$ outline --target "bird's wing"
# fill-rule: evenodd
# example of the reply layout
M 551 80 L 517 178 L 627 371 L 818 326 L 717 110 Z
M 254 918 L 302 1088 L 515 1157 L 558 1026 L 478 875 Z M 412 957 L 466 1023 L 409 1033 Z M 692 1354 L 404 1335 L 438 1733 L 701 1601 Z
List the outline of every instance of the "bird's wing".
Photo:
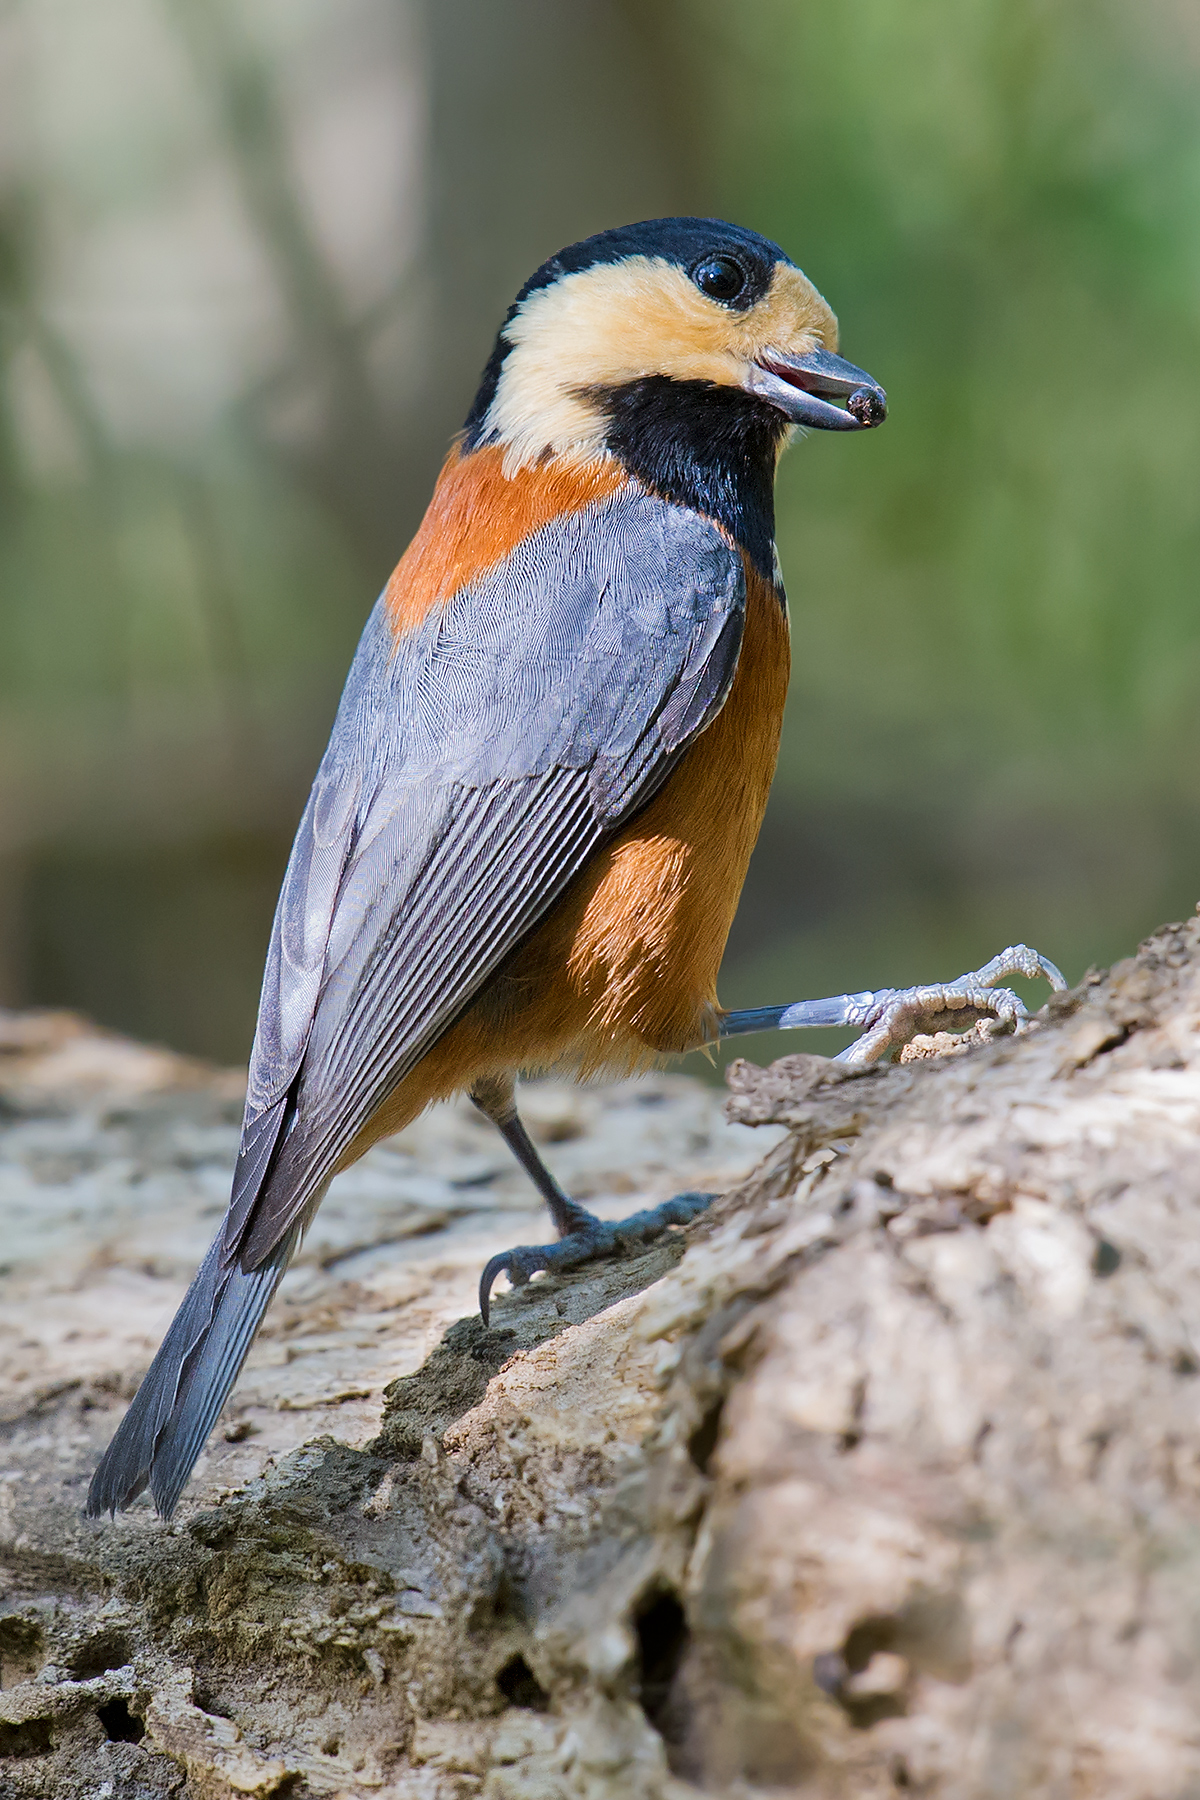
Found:
M 725 703 L 740 648 L 746 591 L 740 556 L 708 521 L 632 486 L 534 533 L 497 565 L 463 587 L 425 623 L 396 640 L 381 601 L 366 629 L 291 856 L 273 929 L 252 1063 L 243 1145 L 224 1234 L 224 1255 L 250 1269 L 268 1256 L 319 1194 L 342 1153 L 388 1094 L 462 1012 L 506 955 L 553 904 L 595 847 L 650 797 L 682 752 Z

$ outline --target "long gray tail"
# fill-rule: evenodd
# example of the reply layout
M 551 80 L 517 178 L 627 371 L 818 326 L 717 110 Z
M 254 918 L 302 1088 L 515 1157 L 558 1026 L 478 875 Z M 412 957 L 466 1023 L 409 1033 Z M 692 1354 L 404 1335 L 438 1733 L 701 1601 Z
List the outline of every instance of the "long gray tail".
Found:
M 244 1360 L 265 1311 L 281 1279 L 301 1232 L 297 1225 L 261 1265 L 248 1273 L 221 1258 L 223 1227 L 207 1253 L 125 1417 L 103 1457 L 90 1484 L 85 1513 L 93 1518 L 125 1508 L 149 1485 L 159 1515 L 169 1519 Z

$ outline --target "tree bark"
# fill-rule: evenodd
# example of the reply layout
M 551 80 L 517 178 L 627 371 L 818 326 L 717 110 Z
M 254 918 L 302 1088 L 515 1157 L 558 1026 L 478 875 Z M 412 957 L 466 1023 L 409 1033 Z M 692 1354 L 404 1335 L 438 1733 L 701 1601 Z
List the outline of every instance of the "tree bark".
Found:
M 236 1129 L 237 1081 L 60 1020 L 7 1016 L 0 1196 L 8 1216 L 0 1534 L 7 1591 L 0 1609 L 0 1796 L 331 1795 L 436 1800 L 682 1800 L 697 1793 L 857 1800 L 908 1792 L 952 1800 L 1173 1800 L 1200 1790 L 1200 1459 L 1196 1421 L 1200 1348 L 1200 920 L 1190 920 L 1050 1007 L 1020 1038 L 918 1044 L 902 1065 L 854 1076 L 815 1056 L 731 1070 L 731 1128 L 715 1123 L 711 1091 L 677 1076 L 591 1093 L 533 1089 L 529 1111 L 568 1185 L 628 1211 L 616 1178 L 658 1195 L 748 1162 L 745 1126 L 756 1126 L 768 1153 L 693 1227 L 636 1257 L 502 1295 L 485 1330 L 470 1302 L 486 1254 L 538 1228 L 498 1149 L 464 1111 L 433 1115 L 332 1193 L 179 1514 L 169 1527 L 138 1508 L 112 1525 L 79 1518 L 85 1482 L 215 1215 Z

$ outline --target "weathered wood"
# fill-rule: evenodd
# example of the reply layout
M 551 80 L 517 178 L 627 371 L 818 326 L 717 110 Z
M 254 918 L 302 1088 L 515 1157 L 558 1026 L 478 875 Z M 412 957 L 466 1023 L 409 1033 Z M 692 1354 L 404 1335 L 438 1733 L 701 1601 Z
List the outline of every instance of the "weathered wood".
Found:
M 473 1313 L 470 1288 L 486 1253 L 537 1228 L 502 1153 L 464 1111 L 431 1116 L 332 1195 L 174 1525 L 140 1511 L 98 1526 L 78 1516 L 85 1478 L 207 1234 L 233 1148 L 237 1093 L 233 1080 L 56 1020 L 7 1020 L 0 1181 L 11 1260 L 4 1282 L 0 1655 L 0 1795 L 308 1794 L 450 1800 L 680 1800 L 696 1791 L 856 1800 L 908 1791 L 950 1800 L 1166 1800 L 1200 1784 L 1200 1431 L 1200 921 L 1191 920 L 1053 1006 L 1030 1031 L 852 1078 L 811 1056 L 731 1072 L 733 1119 L 756 1123 L 768 1154 L 694 1229 L 638 1259 L 501 1295 L 488 1331 Z M 619 1174 L 658 1197 L 753 1155 L 714 1124 L 711 1092 L 677 1077 L 613 1092 L 538 1091 L 530 1107 L 569 1187 L 613 1195 Z

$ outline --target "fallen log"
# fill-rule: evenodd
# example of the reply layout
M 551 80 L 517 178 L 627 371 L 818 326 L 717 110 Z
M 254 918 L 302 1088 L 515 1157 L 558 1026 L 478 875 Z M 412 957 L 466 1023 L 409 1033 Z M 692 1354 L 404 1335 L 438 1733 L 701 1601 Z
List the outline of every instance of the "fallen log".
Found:
M 236 1137 L 237 1081 L 59 1019 L 9 1018 L 0 1028 L 0 1200 L 6 1220 L 0 1472 L 0 1795 L 19 1797 L 310 1795 L 425 1800 L 681 1800 L 698 1793 L 858 1800 L 909 1792 L 951 1800 L 1168 1800 L 1200 1785 L 1200 920 L 1190 920 L 1050 1006 L 1021 1037 L 917 1042 L 901 1065 L 853 1076 L 814 1056 L 731 1069 L 730 1127 L 719 1124 L 712 1091 L 676 1076 L 594 1093 L 535 1088 L 528 1107 L 567 1182 L 612 1212 L 725 1169 L 727 1190 L 703 1220 L 642 1255 L 500 1295 L 486 1330 L 470 1303 L 480 1262 L 534 1226 L 501 1153 L 464 1110 L 433 1114 L 333 1192 L 173 1524 L 140 1507 L 110 1524 L 80 1518 L 86 1479 L 207 1235 Z

